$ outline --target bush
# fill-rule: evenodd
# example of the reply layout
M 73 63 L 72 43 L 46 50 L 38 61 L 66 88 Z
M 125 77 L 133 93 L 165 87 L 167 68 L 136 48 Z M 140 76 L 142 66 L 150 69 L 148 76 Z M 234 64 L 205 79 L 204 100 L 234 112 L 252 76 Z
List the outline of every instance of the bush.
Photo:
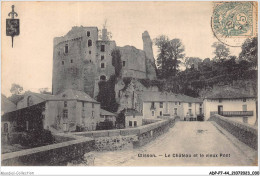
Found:
M 203 114 L 201 115 L 197 115 L 197 121 L 204 121 L 204 115 Z

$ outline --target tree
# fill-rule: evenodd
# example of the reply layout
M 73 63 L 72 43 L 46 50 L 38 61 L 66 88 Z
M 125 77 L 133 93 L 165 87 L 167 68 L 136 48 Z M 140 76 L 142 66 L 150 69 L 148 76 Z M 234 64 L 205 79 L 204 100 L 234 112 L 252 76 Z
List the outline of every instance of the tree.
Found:
M 14 83 L 13 83 L 10 90 L 11 93 L 16 95 L 20 95 L 23 91 L 23 87 L 18 84 Z
M 45 87 L 47 88 L 40 88 L 39 91 L 41 94 L 51 94 L 51 91 L 50 93 L 49 88 Z
M 243 44 L 241 48 L 242 48 L 242 50 L 239 56 L 240 61 L 241 60 L 245 60 L 250 62 L 252 66 L 252 67 L 257 68 L 258 49 L 258 40 L 255 36 L 255 38 L 250 38 L 246 40 Z
M 184 61 L 184 66 L 185 64 L 186 69 L 194 68 L 198 68 L 198 66 L 202 61 L 203 60 L 197 57 L 186 57 Z
M 173 71 L 174 77 L 177 73 L 180 62 L 180 59 L 183 59 L 185 55 L 183 52 L 184 52 L 184 47 L 180 39 L 172 39 L 170 43 L 171 45 L 170 50 L 171 48 L 170 56 L 170 60 L 172 57 L 174 61 L 173 63 L 173 67 L 174 67 L 173 69 L 174 73 Z
M 215 60 L 218 62 L 222 62 L 223 61 L 229 56 L 230 52 L 229 48 L 228 48 L 223 44 L 218 42 L 214 42 L 216 43 L 213 43 L 212 47 L 215 48 L 214 52 L 213 52 L 215 55 L 216 56 L 212 59 Z
M 181 63 L 180 59 L 183 59 L 185 55 L 184 54 L 184 47 L 181 42 L 180 39 L 177 39 L 169 40 L 168 36 L 162 35 L 155 39 L 155 44 L 158 48 L 158 51 L 159 53 L 157 57 L 157 61 L 158 71 L 159 77 L 164 78 L 166 78 L 170 76 L 176 76 L 179 66 L 180 62 Z
M 116 77 L 119 77 L 121 72 L 122 67 L 121 54 L 119 49 L 114 49 L 111 54 L 112 58 L 112 64 L 115 68 L 115 73 Z

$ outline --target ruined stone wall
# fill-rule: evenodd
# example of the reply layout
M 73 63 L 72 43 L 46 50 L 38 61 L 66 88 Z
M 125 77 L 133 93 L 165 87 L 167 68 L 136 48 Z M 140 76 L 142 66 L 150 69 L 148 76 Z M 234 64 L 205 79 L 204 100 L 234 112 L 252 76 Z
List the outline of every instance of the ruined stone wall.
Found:
M 146 78 L 146 69 L 145 56 L 145 52 L 141 50 L 137 49 L 133 46 L 127 46 L 129 45 L 122 47 L 118 47 L 119 51 L 120 49 L 122 64 L 123 62 L 122 72 L 122 76 L 125 77 L 144 78 L 142 79 Z
M 53 94 L 57 94 L 67 89 L 73 89 L 82 91 L 87 89 L 90 92 L 92 92 L 91 87 L 87 87 L 84 81 L 89 83 L 90 82 L 94 82 L 94 77 L 90 76 L 84 78 L 85 72 L 84 68 L 87 68 L 93 64 L 95 65 L 96 59 L 96 42 L 98 38 L 98 31 L 96 27 L 73 27 L 71 31 L 68 32 L 65 36 L 59 37 L 54 38 L 53 63 Z M 68 45 L 68 51 L 66 54 L 65 49 Z M 92 74 L 95 74 L 95 71 L 91 71 Z

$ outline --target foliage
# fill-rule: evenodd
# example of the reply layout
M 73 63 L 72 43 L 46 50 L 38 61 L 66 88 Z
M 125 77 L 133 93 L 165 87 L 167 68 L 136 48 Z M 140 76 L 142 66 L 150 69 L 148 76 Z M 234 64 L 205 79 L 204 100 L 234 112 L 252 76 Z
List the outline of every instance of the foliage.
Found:
M 228 48 L 223 44 L 218 42 L 214 42 L 216 43 L 213 43 L 212 47 L 215 48 L 214 55 L 215 53 L 215 58 L 214 56 L 213 60 L 220 61 L 220 62 L 227 58 L 229 56 L 230 52 L 229 48 Z
M 49 88 L 45 87 L 47 88 L 40 88 L 39 91 L 41 94 L 52 94 L 49 90 Z
M 101 108 L 102 108 L 108 111 L 112 112 L 116 112 L 118 108 L 119 105 L 118 104 L 116 101 L 115 96 L 115 87 L 116 79 L 115 75 L 112 75 L 108 81 L 100 81 L 98 84 L 99 88 L 99 92 L 97 96 L 97 101 L 101 103 Z
M 114 49 L 111 54 L 112 58 L 112 64 L 115 68 L 115 75 L 116 77 L 120 77 L 120 75 L 122 68 L 121 54 L 119 49 Z
M 99 122 L 97 125 L 96 130 L 110 130 L 114 128 L 113 122 L 111 121 L 105 121 L 103 122 Z
M 242 46 L 242 50 L 239 56 L 240 60 L 245 60 L 249 62 L 250 62 L 251 66 L 255 68 L 257 68 L 258 49 L 258 40 L 255 36 L 255 38 L 250 38 L 246 40 Z
M 18 84 L 14 83 L 13 83 L 10 90 L 11 93 L 16 95 L 20 95 L 23 91 L 23 87 Z
M 8 100 L 9 100 L 15 104 L 17 105 L 18 102 L 24 98 L 24 95 L 14 94 L 12 94 L 9 98 L 8 96 Z
M 184 61 L 184 66 L 185 64 L 186 69 L 194 68 L 194 67 L 198 68 L 198 66 L 202 61 L 203 60 L 197 57 L 186 57 Z
M 179 66 L 181 62 L 181 59 L 183 59 L 185 55 L 184 54 L 184 47 L 180 39 L 176 39 L 170 40 L 167 36 L 161 35 L 155 39 L 155 44 L 158 48 L 157 64 L 158 68 L 158 76 L 161 78 L 167 78 L 171 76 L 176 76 Z

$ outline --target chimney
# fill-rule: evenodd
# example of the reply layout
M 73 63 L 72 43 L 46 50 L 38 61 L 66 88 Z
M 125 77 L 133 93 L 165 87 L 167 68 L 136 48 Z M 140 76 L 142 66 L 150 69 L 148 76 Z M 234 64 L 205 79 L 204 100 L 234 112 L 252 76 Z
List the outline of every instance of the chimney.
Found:
M 102 30 L 102 40 L 107 40 L 107 30 L 108 29 L 104 28 Z

